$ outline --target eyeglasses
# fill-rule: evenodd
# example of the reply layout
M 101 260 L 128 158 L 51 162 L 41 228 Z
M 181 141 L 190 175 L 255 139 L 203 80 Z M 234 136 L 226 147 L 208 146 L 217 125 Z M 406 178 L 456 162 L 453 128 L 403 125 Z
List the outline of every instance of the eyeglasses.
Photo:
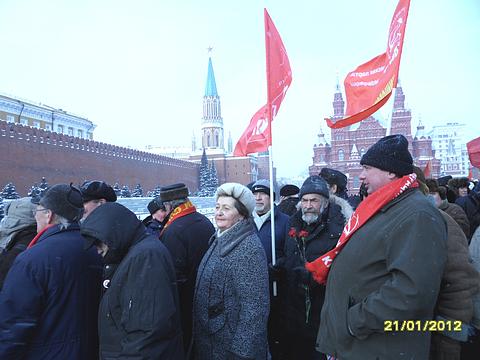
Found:
M 35 217 L 37 212 L 46 211 L 50 211 L 50 209 L 42 208 L 44 209 L 36 209 L 32 210 L 33 217 L 34 215 Z

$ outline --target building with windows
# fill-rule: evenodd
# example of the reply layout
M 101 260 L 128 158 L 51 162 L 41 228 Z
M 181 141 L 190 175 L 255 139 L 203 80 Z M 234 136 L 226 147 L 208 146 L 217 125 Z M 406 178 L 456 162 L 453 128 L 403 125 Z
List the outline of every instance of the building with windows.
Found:
M 318 174 L 323 167 L 328 167 L 336 169 L 346 174 L 348 178 L 348 187 L 352 193 L 358 191 L 360 184 L 359 176 L 362 170 L 360 159 L 367 149 L 382 137 L 387 136 L 387 128 L 375 117 L 371 116 L 361 122 L 344 128 L 336 129 L 331 129 L 330 143 L 328 142 L 321 128 L 318 136 L 318 140 L 313 149 L 313 163 L 309 168 L 309 175 Z M 430 161 L 431 172 L 430 177 L 438 177 L 440 173 L 440 161 L 435 155 L 431 136 L 425 132 L 424 127 L 420 121 L 414 135 L 412 135 L 411 126 L 412 117 L 411 110 L 405 107 L 405 98 L 402 87 L 399 85 L 395 90 L 393 107 L 389 134 L 402 134 L 409 140 L 409 149 L 414 159 L 414 164 L 424 169 Z M 345 105 L 339 84 L 337 84 L 333 102 L 333 120 L 344 118 Z
M 440 175 L 450 175 L 454 177 L 464 176 L 468 176 L 470 165 L 466 144 L 466 125 L 453 122 L 445 125 L 434 126 L 430 134 L 432 141 L 432 146 L 437 156 L 441 161 Z
M 10 123 L 14 123 L 23 125 L 80 138 L 93 140 L 93 132 L 96 126 L 89 120 L 83 117 L 69 113 L 61 109 L 57 109 L 44 104 L 40 104 L 12 96 L 0 94 L 0 119 Z
M 209 162 L 214 164 L 217 173 L 219 184 L 227 182 L 237 182 L 243 184 L 247 184 L 260 178 L 269 178 L 269 158 L 268 153 L 261 153 L 254 156 L 239 157 L 233 156 L 233 141 L 230 133 L 227 140 L 227 148 L 225 147 L 224 124 L 221 112 L 221 103 L 217 88 L 212 59 L 209 57 L 208 61 L 207 76 L 203 101 L 203 111 L 200 126 L 201 132 L 199 142 L 193 134 L 191 144 L 191 151 L 187 155 L 184 147 L 170 147 L 148 146 L 147 150 L 163 155 L 192 161 L 196 163 L 200 163 L 204 149 Z M 248 125 L 250 119 L 245 119 L 245 125 Z M 275 168 L 274 170 L 274 180 L 275 178 Z

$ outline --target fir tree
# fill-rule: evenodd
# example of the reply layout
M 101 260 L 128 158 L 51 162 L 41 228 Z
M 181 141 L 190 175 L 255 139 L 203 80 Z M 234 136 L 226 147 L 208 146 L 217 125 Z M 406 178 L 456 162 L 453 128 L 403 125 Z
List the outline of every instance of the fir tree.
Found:
M 153 198 L 160 196 L 160 191 L 161 187 L 162 186 L 158 185 L 151 191 L 147 192 L 147 196 L 150 197 L 155 197 Z
M 49 185 L 48 184 L 45 177 L 42 177 L 40 184 L 35 183 L 31 188 L 27 195 L 28 196 L 33 198 L 34 197 L 41 197 L 43 194 L 47 189 Z
M 131 197 L 131 193 L 128 186 L 126 185 L 124 185 L 121 190 L 120 197 L 126 198 L 130 198 Z
M 142 197 L 143 195 L 143 190 L 140 184 L 137 184 L 134 189 L 132 193 L 131 192 L 131 197 Z
M 198 196 L 203 197 L 209 196 L 209 192 L 210 172 L 210 168 L 208 162 L 208 160 L 206 154 L 205 149 L 204 147 L 201 161 L 199 173 L 199 190 L 197 194 Z
M 39 186 L 39 187 L 41 190 L 42 195 L 44 191 L 48 188 L 48 184 L 45 177 L 42 177 L 41 182 Z
M 119 185 L 118 182 L 116 182 L 113 187 L 113 189 L 117 197 L 121 197 L 121 190 Z
M 214 196 L 216 191 L 218 187 L 218 177 L 214 161 L 212 159 L 211 164 L 209 170 L 209 183 L 208 187 L 209 191 L 209 196 Z
M 20 198 L 19 194 L 16 191 L 15 185 L 11 182 L 6 184 L 1 194 L 1 196 L 5 199 L 16 199 Z

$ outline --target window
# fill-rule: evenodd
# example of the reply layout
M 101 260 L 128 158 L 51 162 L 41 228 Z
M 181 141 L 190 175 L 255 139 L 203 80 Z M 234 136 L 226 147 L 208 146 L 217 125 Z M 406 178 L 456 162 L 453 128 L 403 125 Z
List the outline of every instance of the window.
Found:
M 28 120 L 24 118 L 21 118 L 20 123 L 23 125 L 28 125 Z
M 344 152 L 341 148 L 338 152 L 338 159 L 339 161 L 343 161 L 344 159 Z
M 7 122 L 15 122 L 15 117 L 12 115 L 7 114 L 6 117 Z
M 77 134 L 78 137 L 83 138 L 83 131 L 80 129 L 78 129 Z
M 51 131 L 51 125 L 49 124 L 45 124 L 45 130 L 50 131 Z
M 63 125 L 58 125 L 57 128 L 57 132 L 61 134 L 65 133 L 64 132 L 64 128 Z
M 40 122 L 38 121 L 33 121 L 33 125 L 31 126 L 38 128 L 40 128 Z
M 360 186 L 359 176 L 354 176 L 353 183 L 353 187 L 355 188 L 359 188 Z
M 362 157 L 365 153 L 366 152 L 365 148 L 361 148 L 360 153 L 360 157 Z
M 69 136 L 73 136 L 74 132 L 73 128 L 71 127 L 69 127 L 68 130 L 68 134 Z
M 89 139 L 93 139 L 93 134 L 91 132 L 87 132 L 87 138 Z

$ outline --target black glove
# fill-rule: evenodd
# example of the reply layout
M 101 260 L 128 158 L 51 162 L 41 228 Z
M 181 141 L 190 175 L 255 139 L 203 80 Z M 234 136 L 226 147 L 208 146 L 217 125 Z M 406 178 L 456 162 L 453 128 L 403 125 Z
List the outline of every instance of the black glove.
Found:
M 269 277 L 270 281 L 280 281 L 284 278 L 286 270 L 284 266 L 285 264 L 285 258 L 283 257 L 278 259 L 275 265 L 269 264 L 268 263 L 268 267 Z
M 294 275 L 295 282 L 298 284 L 305 285 L 310 285 L 312 280 L 312 277 L 310 272 L 303 266 L 297 266 L 292 269 L 292 271 Z

